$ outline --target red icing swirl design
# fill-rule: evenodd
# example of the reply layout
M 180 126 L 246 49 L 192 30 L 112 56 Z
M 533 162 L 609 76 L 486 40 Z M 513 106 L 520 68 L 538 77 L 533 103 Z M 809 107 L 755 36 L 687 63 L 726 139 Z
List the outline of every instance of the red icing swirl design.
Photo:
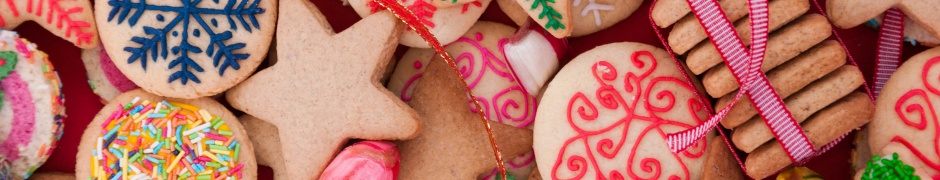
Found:
M 506 124 L 518 127 L 526 127 L 534 121 L 534 115 L 536 106 L 535 97 L 528 95 L 525 89 L 517 83 L 507 63 L 504 58 L 500 58 L 480 43 L 484 37 L 482 33 L 475 33 L 475 40 L 470 38 L 462 37 L 449 46 L 465 43 L 474 47 L 481 56 L 479 58 L 474 56 L 473 52 L 464 52 L 459 54 L 455 59 L 455 63 L 462 76 L 468 83 L 468 88 L 472 89 L 475 93 L 481 95 L 476 97 L 483 107 L 484 111 L 490 119 Z M 502 81 L 508 82 L 512 86 L 506 86 L 490 97 L 486 97 L 478 88 L 481 82 L 488 83 L 498 83 Z M 508 38 L 503 38 L 498 41 L 499 51 L 503 51 L 503 46 L 508 42 Z M 475 106 L 470 106 L 470 112 L 476 112 Z M 469 98 L 467 103 L 473 103 Z
M 921 78 L 924 88 L 917 88 L 910 90 L 900 97 L 896 103 L 895 107 L 895 111 L 905 125 L 915 128 L 919 131 L 925 131 L 929 125 L 933 127 L 933 137 L 916 137 L 919 138 L 932 138 L 932 145 L 933 149 L 926 151 L 919 149 L 906 138 L 899 135 L 892 137 L 891 142 L 896 142 L 900 143 L 907 148 L 921 161 L 926 165 L 935 170 L 940 172 L 940 160 L 935 160 L 928 157 L 925 153 L 928 153 L 936 157 L 940 157 L 940 143 L 937 142 L 940 140 L 940 123 L 938 123 L 937 112 L 934 108 L 934 104 L 931 100 L 930 96 L 940 96 L 940 89 L 937 88 L 940 83 L 940 77 L 931 78 L 930 75 L 937 75 L 939 69 L 934 68 L 935 64 L 940 63 L 940 56 L 928 60 L 924 66 L 921 74 Z
M 550 172 L 552 179 L 584 179 L 590 171 L 599 179 L 690 179 L 689 168 L 684 165 L 683 159 L 694 159 L 703 157 L 706 146 L 705 138 L 701 139 L 692 147 L 678 154 L 670 153 L 665 157 L 663 153 L 669 152 L 664 141 L 667 132 L 663 128 L 680 129 L 688 129 L 702 123 L 706 111 L 704 103 L 691 95 L 682 100 L 675 92 L 691 92 L 695 89 L 680 78 L 667 76 L 652 76 L 658 65 L 654 55 L 647 51 L 635 51 L 632 55 L 628 72 L 621 74 L 609 61 L 599 61 L 592 66 L 591 73 L 600 87 L 592 93 L 577 92 L 570 98 L 566 114 L 569 126 L 578 134 L 564 141 Z M 673 112 L 680 112 L 693 119 L 694 124 L 690 124 L 677 119 L 670 119 L 659 115 Z M 649 141 L 656 141 L 655 145 L 662 146 L 663 152 L 653 150 L 637 151 L 643 148 L 649 148 Z M 615 167 L 607 167 L 604 162 L 618 162 L 626 160 L 626 169 Z M 663 169 L 681 169 L 680 174 L 667 174 Z M 677 108 L 676 103 L 687 103 L 687 109 Z M 618 81 L 623 81 L 623 87 L 613 86 Z M 601 116 L 601 114 L 615 114 L 612 116 Z M 640 132 L 629 132 L 633 130 L 640 130 Z M 677 168 L 671 164 L 679 164 Z M 617 118 L 612 121 L 609 117 Z M 646 146 L 640 147 L 645 142 Z

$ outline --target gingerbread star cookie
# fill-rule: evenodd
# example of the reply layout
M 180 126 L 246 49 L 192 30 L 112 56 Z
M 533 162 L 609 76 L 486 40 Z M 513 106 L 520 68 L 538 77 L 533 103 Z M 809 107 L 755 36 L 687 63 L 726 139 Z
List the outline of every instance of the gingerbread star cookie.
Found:
M 95 0 L 95 17 L 101 32 L 101 39 L 104 43 L 105 50 L 116 66 L 130 80 L 146 91 L 163 96 L 190 99 L 216 95 L 234 86 L 247 78 L 260 65 L 268 50 L 273 35 L 278 9 L 276 0 L 173 0 L 157 1 L 135 0 Z
M 281 142 L 279 138 L 279 134 L 277 128 L 273 125 L 257 118 L 248 115 L 244 115 L 238 118 L 243 125 L 254 148 L 258 164 L 267 166 L 274 170 L 274 179 L 287 179 L 285 170 L 283 157 L 280 152 Z
M 466 91 L 467 87 L 443 60 L 433 60 L 428 65 L 420 82 L 415 89 L 414 97 L 409 104 L 419 113 L 424 120 L 424 128 L 420 135 L 414 139 L 405 141 L 400 144 L 401 160 L 401 173 L 398 179 L 472 179 L 489 173 L 496 165 L 495 160 L 488 137 L 480 116 L 474 111 L 468 110 L 471 105 L 468 100 Z M 514 127 L 499 123 L 490 123 L 504 160 L 509 160 L 528 151 L 531 147 L 532 137 L 531 130 Z
M 873 156 L 889 156 L 896 152 L 899 158 L 919 171 L 931 175 L 940 174 L 940 158 L 938 144 L 940 130 L 937 117 L 940 106 L 940 94 L 938 78 L 940 74 L 940 48 L 935 47 L 914 56 L 901 65 L 888 81 L 884 89 L 876 100 L 874 116 L 868 126 L 868 144 Z
M 455 41 L 465 33 L 479 18 L 492 0 L 475 0 L 458 6 L 448 7 L 436 7 L 431 3 L 443 0 L 402 0 L 401 3 L 415 14 L 436 38 L 443 44 L 449 44 Z M 349 0 L 349 3 L 360 16 L 365 17 L 380 11 L 384 11 L 384 9 L 372 0 Z M 399 43 L 406 46 L 421 48 L 431 48 L 415 31 L 408 30 L 403 32 Z M 445 0 L 449 2 L 453 0 Z
M 692 128 L 704 122 L 707 118 L 706 106 L 693 92 L 695 87 L 683 77 L 681 68 L 675 64 L 666 51 L 646 44 L 623 42 L 599 46 L 580 55 L 564 66 L 548 86 L 539 105 L 534 128 L 536 163 L 543 179 L 702 179 L 710 139 L 713 133 L 697 141 L 695 145 L 680 153 L 670 151 L 665 141 L 666 135 Z
M 421 128 L 418 115 L 381 85 L 379 81 L 396 46 L 403 26 L 398 19 L 386 12 L 368 16 L 343 32 L 336 35 L 316 6 L 305 0 L 282 0 L 279 17 L 291 17 L 278 20 L 277 63 L 259 72 L 227 92 L 227 99 L 233 107 L 272 124 L 277 127 L 282 145 L 282 154 L 285 161 L 287 176 L 292 179 L 316 179 L 345 142 L 351 138 L 375 140 L 400 140 L 414 138 Z
M 34 21 L 47 30 L 60 37 L 67 40 L 82 49 L 88 49 L 98 46 L 97 28 L 92 14 L 91 3 L 87 0 L 8 0 L 0 6 L 0 29 L 12 30 L 25 21 Z

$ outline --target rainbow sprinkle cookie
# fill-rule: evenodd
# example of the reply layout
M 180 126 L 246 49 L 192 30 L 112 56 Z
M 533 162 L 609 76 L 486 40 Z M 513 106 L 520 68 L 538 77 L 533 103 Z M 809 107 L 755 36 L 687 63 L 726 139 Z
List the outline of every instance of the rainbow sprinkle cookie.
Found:
M 44 163 L 55 148 L 58 141 L 62 134 L 63 121 L 65 117 L 64 97 L 61 93 L 61 83 L 56 72 L 47 58 L 47 54 L 37 50 L 37 46 L 24 39 L 20 38 L 16 32 L 0 30 L 0 164 L 5 164 L 0 169 L 0 176 L 8 175 L 14 179 L 27 179 L 40 166 Z
M 252 179 L 256 177 L 256 167 L 251 146 L 243 129 L 233 115 L 216 102 L 207 98 L 192 100 L 164 99 L 146 93 L 140 90 L 133 90 L 118 97 L 102 110 L 90 125 L 82 142 L 79 164 L 91 165 L 84 169 L 80 166 L 76 170 L 78 179 L 118 180 L 163 179 L 227 180 Z

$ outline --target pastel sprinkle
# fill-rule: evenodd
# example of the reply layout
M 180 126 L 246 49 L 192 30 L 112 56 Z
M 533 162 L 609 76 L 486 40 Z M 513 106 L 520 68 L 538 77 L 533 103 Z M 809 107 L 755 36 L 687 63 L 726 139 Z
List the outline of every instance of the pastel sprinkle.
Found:
M 91 180 L 183 179 L 220 179 L 233 180 L 240 179 L 242 164 L 235 163 L 240 152 L 240 147 L 232 131 L 219 116 L 214 116 L 207 111 L 191 105 L 164 101 L 154 102 L 137 97 L 111 114 L 101 125 L 102 130 L 98 133 L 97 145 L 91 154 Z

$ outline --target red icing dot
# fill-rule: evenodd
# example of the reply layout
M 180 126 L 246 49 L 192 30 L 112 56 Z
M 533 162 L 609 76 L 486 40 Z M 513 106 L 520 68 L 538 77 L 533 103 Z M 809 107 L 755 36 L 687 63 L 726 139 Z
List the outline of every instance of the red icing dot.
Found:
M 415 61 L 413 65 L 415 68 L 416 69 L 421 69 L 423 65 L 422 64 L 420 61 Z
M 4 59 L 0 58 L 0 66 L 5 66 L 6 64 L 6 59 Z

